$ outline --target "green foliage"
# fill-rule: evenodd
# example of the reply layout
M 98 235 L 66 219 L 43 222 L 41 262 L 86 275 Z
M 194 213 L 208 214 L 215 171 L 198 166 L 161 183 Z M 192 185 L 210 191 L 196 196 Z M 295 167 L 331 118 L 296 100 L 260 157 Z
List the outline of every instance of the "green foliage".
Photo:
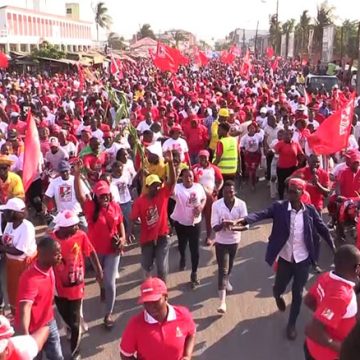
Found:
M 54 59 L 60 59 L 65 57 L 65 52 L 64 52 L 60 50 L 55 46 L 45 41 L 41 43 L 39 49 L 35 49 L 31 51 L 31 56 L 35 58 L 38 57 L 44 57 Z
M 151 28 L 151 25 L 149 24 L 143 24 L 138 33 L 137 34 L 137 39 L 140 40 L 140 39 L 148 37 L 153 39 L 156 40 L 156 37 L 154 32 Z
M 99 41 L 99 28 L 107 29 L 111 29 L 110 28 L 112 24 L 112 19 L 110 15 L 108 14 L 108 10 L 104 2 L 100 1 L 95 6 L 94 11 L 95 17 L 95 21 L 97 33 L 97 41 Z
M 116 33 L 112 32 L 110 32 L 108 36 L 108 44 L 112 49 L 119 50 L 124 50 L 126 47 L 125 41 L 124 37 L 120 36 Z

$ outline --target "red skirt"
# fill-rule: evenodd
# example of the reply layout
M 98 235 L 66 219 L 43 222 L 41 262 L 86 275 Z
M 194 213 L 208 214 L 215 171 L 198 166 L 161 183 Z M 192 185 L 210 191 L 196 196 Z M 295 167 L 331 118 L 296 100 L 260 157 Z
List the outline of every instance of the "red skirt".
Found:
M 261 153 L 259 152 L 247 152 L 249 151 L 245 152 L 245 158 L 244 156 L 245 164 L 246 168 L 250 170 L 256 170 L 260 163 L 261 159 Z

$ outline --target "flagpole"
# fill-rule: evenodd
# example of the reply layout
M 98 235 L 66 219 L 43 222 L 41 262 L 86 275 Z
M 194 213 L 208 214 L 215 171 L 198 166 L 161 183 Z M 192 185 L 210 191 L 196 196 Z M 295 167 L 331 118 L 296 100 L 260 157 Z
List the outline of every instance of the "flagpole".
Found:
M 357 78 L 356 85 L 357 95 L 360 96 L 360 23 L 359 21 L 358 28 L 358 36 L 357 40 L 358 44 L 358 56 L 357 73 Z

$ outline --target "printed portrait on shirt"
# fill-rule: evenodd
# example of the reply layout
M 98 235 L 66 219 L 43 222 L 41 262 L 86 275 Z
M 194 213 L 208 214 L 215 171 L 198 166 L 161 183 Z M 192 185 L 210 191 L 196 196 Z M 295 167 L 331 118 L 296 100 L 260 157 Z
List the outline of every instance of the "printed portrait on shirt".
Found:
M 159 219 L 159 213 L 156 205 L 154 206 L 150 206 L 146 211 L 146 222 L 148 226 L 151 226 L 157 223 Z
M 65 202 L 71 202 L 72 200 L 72 189 L 70 185 L 61 185 L 59 188 L 60 201 Z

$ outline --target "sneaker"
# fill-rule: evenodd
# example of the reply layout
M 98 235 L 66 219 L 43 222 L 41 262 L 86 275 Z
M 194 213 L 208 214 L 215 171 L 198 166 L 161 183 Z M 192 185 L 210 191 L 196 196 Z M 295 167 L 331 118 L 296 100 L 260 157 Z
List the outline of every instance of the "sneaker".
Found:
M 88 322 L 85 322 L 84 318 L 81 317 L 80 321 L 82 332 L 88 332 L 89 328 L 89 327 L 87 323 Z
M 193 289 L 197 286 L 200 285 L 200 282 L 197 277 L 197 273 L 192 273 L 191 276 L 191 285 Z
M 226 303 L 224 302 L 222 302 L 218 308 L 217 311 L 220 314 L 225 314 L 227 309 Z
M 226 284 L 226 291 L 228 292 L 232 292 L 233 291 L 233 287 L 229 280 L 228 280 Z

